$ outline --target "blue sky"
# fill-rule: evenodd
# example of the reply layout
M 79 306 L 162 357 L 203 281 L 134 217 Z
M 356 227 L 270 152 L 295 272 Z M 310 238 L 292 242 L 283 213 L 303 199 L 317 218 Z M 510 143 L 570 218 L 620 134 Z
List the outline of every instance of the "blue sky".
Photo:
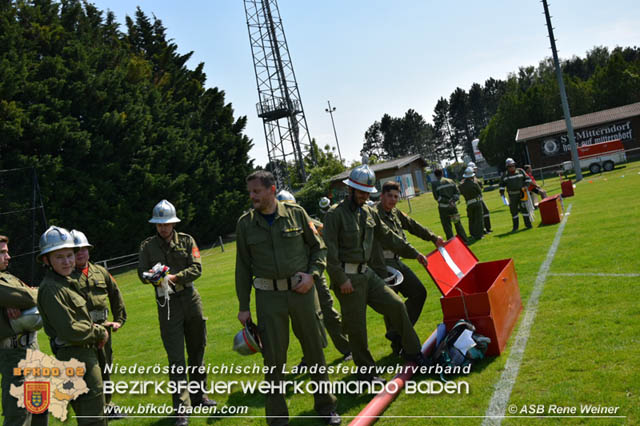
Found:
M 349 160 L 359 159 L 365 130 L 383 115 L 402 116 L 411 107 L 430 122 L 436 102 L 441 97 L 448 97 L 458 87 L 468 90 L 474 81 L 482 84 L 490 77 L 502 80 L 521 66 L 535 65 L 551 55 L 542 5 L 538 0 L 463 1 L 397 0 L 393 1 L 365 0 L 279 0 L 278 4 L 311 135 L 321 146 L 335 143 L 330 117 L 325 111 L 328 99 L 335 108 L 334 118 L 343 157 Z M 133 16 L 137 5 L 148 15 L 161 19 L 169 36 L 178 45 L 180 53 L 195 51 L 188 67 L 204 61 L 208 87 L 216 86 L 225 91 L 227 101 L 232 103 L 236 116 L 245 115 L 249 118 L 245 134 L 253 139 L 254 147 L 250 154 L 258 165 L 268 162 L 262 122 L 256 115 L 257 90 L 242 0 L 100 0 L 93 3 L 102 10 L 112 10 L 122 24 L 126 15 Z M 589 0 L 561 0 L 549 4 L 560 57 L 584 56 L 593 46 L 635 46 L 640 39 L 640 2 L 628 0 L 601 1 Z

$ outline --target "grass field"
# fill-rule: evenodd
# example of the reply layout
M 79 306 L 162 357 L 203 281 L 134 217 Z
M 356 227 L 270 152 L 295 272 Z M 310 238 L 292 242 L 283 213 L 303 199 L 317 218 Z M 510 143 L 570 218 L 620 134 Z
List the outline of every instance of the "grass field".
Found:
M 503 424 L 640 424 L 640 301 L 640 200 L 640 163 L 635 162 L 601 175 L 588 175 L 576 186 L 576 196 L 564 200 L 565 208 L 572 207 L 542 291 L 520 368 L 508 402 L 509 409 L 544 404 L 546 416 L 551 405 L 580 408 L 581 404 L 619 407 L 615 414 L 623 418 L 582 418 L 506 417 Z M 494 233 L 470 247 L 480 261 L 514 258 L 524 308 L 505 353 L 474 365 L 470 375 L 456 378 L 469 382 L 469 395 L 400 395 L 387 409 L 377 424 L 481 424 L 508 358 L 539 272 L 560 225 L 539 226 L 539 216 L 533 229 L 510 234 L 511 222 L 508 208 L 502 205 L 497 191 L 484 193 L 490 210 Z M 232 351 L 232 338 L 239 329 L 234 282 L 235 246 L 232 242 L 221 252 L 219 248 L 203 252 L 203 275 L 196 283 L 203 300 L 208 323 L 208 342 L 205 361 L 211 365 L 251 365 L 262 362 L 261 356 L 243 357 Z M 125 298 L 129 319 L 113 340 L 115 362 L 123 366 L 166 364 L 166 355 L 160 339 L 155 301 L 150 287 L 141 285 L 133 271 L 116 276 Z M 426 271 L 413 260 L 407 262 L 426 285 L 429 296 L 415 330 L 425 340 L 442 319 L 438 291 Z M 400 360 L 390 355 L 382 318 L 370 309 L 368 317 L 370 350 L 380 365 L 394 365 Z M 400 204 L 400 208 L 437 233 L 442 234 L 435 203 L 430 193 L 411 200 L 411 213 L 406 202 Z M 238 385 L 228 393 L 212 395 L 221 406 L 248 406 L 248 416 L 264 416 L 264 398 L 260 395 L 245 395 Z M 319 420 L 293 416 L 314 416 L 312 395 L 291 395 L 288 399 L 292 425 L 324 424 Z M 338 407 L 345 424 L 367 404 L 373 395 L 338 395 Z M 122 406 L 138 406 L 142 404 L 171 404 L 171 395 L 156 395 L 151 392 L 145 395 L 116 394 L 113 401 Z M 261 417 L 191 418 L 191 424 L 265 424 Z M 132 418 L 116 423 L 124 425 L 173 424 L 173 419 L 161 418 Z M 259 375 L 209 375 L 209 381 L 242 381 L 263 380 Z M 292 334 L 288 356 L 289 366 L 297 365 L 301 357 L 300 346 Z M 169 380 L 165 375 L 129 375 L 115 374 L 112 380 Z M 340 364 L 340 355 L 330 343 L 325 353 L 329 364 Z M 543 183 L 549 195 L 560 193 L 560 180 L 552 179 Z M 410 240 L 422 252 L 430 252 L 434 246 L 410 235 Z M 40 332 L 41 348 L 48 352 L 45 334 Z M 343 380 L 343 375 L 333 375 L 330 380 Z M 615 276 L 606 274 L 637 274 L 633 276 Z M 430 418 L 390 416 L 435 416 Z M 296 378 L 308 381 L 308 375 Z M 430 381 L 436 377 L 418 377 Z

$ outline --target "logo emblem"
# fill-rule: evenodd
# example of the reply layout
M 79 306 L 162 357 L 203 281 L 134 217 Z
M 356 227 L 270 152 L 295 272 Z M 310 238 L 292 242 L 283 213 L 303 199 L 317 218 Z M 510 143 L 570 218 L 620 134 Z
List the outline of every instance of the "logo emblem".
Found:
M 24 399 L 25 407 L 30 413 L 37 414 L 43 413 L 48 409 L 50 401 L 50 382 L 39 382 L 33 381 L 31 382 L 24 382 Z

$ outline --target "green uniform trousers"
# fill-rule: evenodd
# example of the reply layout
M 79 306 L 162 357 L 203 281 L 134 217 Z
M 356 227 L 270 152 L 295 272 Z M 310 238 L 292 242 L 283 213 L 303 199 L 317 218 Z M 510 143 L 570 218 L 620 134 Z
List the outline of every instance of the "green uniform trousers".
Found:
M 22 386 L 24 382 L 24 376 L 13 376 L 13 368 L 17 367 L 19 362 L 25 358 L 26 354 L 26 349 L 0 349 L 0 372 L 2 375 L 2 405 L 4 420 L 3 426 L 21 426 L 26 425 L 39 426 L 48 424 L 48 412 L 37 415 L 30 414 L 25 408 L 19 408 L 17 405 L 17 399 L 10 394 L 10 388 L 11 384 L 17 387 Z
M 57 350 L 56 359 L 63 361 L 68 361 L 74 358 L 81 362 L 85 363 L 85 372 L 83 379 L 89 389 L 88 393 L 81 395 L 76 399 L 71 401 L 71 405 L 75 413 L 78 425 L 98 425 L 107 426 L 107 420 L 104 416 L 104 403 L 103 384 L 97 354 L 96 348 L 90 348 L 69 346 L 71 347 L 62 347 Z M 81 416 L 93 416 L 91 417 L 79 417 Z
M 397 293 L 399 293 L 406 298 L 404 303 L 411 323 L 414 326 L 420 315 L 427 297 L 427 291 L 420 280 L 408 266 L 398 259 L 385 259 L 385 264 L 398 270 L 402 273 L 404 278 L 402 284 L 390 288 Z M 389 318 L 386 315 L 384 318 L 387 331 L 387 335 L 390 340 L 394 340 L 395 336 L 399 336 L 398 332 L 393 329 Z
M 492 231 L 491 225 L 490 214 L 489 210 L 484 200 L 483 199 L 481 203 L 482 205 L 483 215 L 484 229 L 488 232 Z
M 107 371 L 105 371 L 105 365 L 113 363 L 113 356 L 112 345 L 111 341 L 112 333 L 111 329 L 107 327 L 107 331 L 109 334 L 109 338 L 103 348 L 98 350 L 97 354 L 103 382 L 110 381 L 110 373 Z M 111 393 L 105 393 L 105 402 L 108 406 L 111 403 L 112 395 Z
M 460 216 L 457 207 L 445 207 L 439 206 L 438 209 L 440 218 L 447 240 L 451 239 L 454 235 L 451 223 L 452 221 L 454 223 L 457 235 L 459 235 L 465 242 L 467 239 L 466 233 L 460 221 Z
M 407 355 L 412 356 L 417 355 L 421 349 L 421 343 L 413 328 L 404 304 L 398 295 L 387 287 L 384 281 L 369 267 L 363 274 L 347 274 L 353 286 L 353 292 L 349 294 L 341 294 L 339 285 L 334 285 L 334 290 L 340 302 L 344 325 L 347 333 L 354 362 L 358 367 L 367 366 L 374 366 L 375 362 L 368 348 L 368 344 L 366 320 L 366 313 L 367 305 L 371 306 L 374 310 L 388 318 L 391 325 L 400 335 L 403 349 Z M 361 375 L 361 379 L 369 379 L 372 375 Z
M 169 366 L 183 366 L 182 373 L 169 373 L 170 380 L 178 383 L 187 381 L 185 353 L 185 345 L 188 358 L 188 367 L 198 367 L 203 365 L 203 361 L 206 343 L 206 319 L 203 315 L 201 298 L 197 290 L 193 287 L 187 287 L 181 291 L 170 296 L 169 303 L 170 318 L 167 319 L 167 306 L 162 307 L 158 306 L 158 314 L 161 336 L 168 358 Z M 172 395 L 173 406 L 177 411 L 180 406 L 190 406 L 193 398 L 195 403 L 203 397 L 201 391 L 191 396 L 186 388 Z M 206 375 L 196 371 L 189 374 L 189 380 L 193 382 L 199 382 L 205 387 Z
M 322 315 L 314 285 L 306 294 L 300 294 L 293 291 L 268 291 L 256 289 L 256 306 L 259 330 L 263 343 L 264 366 L 275 367 L 272 372 L 265 375 L 265 380 L 274 383 L 280 382 L 284 379 L 283 368 L 286 363 L 289 343 L 289 317 L 295 335 L 299 340 L 303 353 L 303 357 L 309 366 L 318 365 L 326 366 L 323 348 L 326 344 Z M 265 409 L 268 425 L 283 425 L 288 424 L 288 411 L 284 392 L 271 392 L 266 397 L 266 405 Z M 336 397 L 330 393 L 315 393 L 314 398 L 314 408 L 319 415 L 327 415 L 336 410 Z M 314 382 L 329 381 L 328 373 L 310 375 Z M 270 416 L 280 416 L 275 418 Z
M 524 204 L 521 200 L 519 194 L 515 195 L 509 195 L 509 206 L 511 214 L 513 219 L 518 219 L 518 213 L 522 214 L 524 217 L 529 218 L 529 214 L 527 209 Z
M 477 240 L 482 238 L 484 234 L 483 213 L 483 203 L 477 201 L 467 205 L 467 213 L 469 224 L 469 229 L 471 236 Z
M 325 276 L 321 275 L 319 280 L 316 284 L 316 288 L 321 309 L 325 328 L 337 350 L 342 354 L 346 355 L 350 352 L 349 343 L 347 338 L 343 331 L 343 327 L 340 314 L 334 307 L 334 302 Z

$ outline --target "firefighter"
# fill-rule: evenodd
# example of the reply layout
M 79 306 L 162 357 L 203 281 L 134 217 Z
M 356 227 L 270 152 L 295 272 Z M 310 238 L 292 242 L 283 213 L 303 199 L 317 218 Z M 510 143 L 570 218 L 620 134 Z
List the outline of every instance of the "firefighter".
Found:
M 74 358 L 85 364 L 85 373 L 83 379 L 89 389 L 88 393 L 83 394 L 71 401 L 79 425 L 107 425 L 104 415 L 104 399 L 102 378 L 98 358 L 98 351 L 103 348 L 110 336 L 103 326 L 93 322 L 87 308 L 87 303 L 78 290 L 78 282 L 70 276 L 75 268 L 74 244 L 72 235 L 64 228 L 52 226 L 42 234 L 40 241 L 40 252 L 37 258 L 47 266 L 45 276 L 39 287 L 37 301 L 45 332 L 49 336 L 55 357 L 62 361 L 68 361 Z
M 103 381 L 110 381 L 110 375 L 104 366 L 113 364 L 112 337 L 112 332 L 115 332 L 123 326 L 127 317 L 124 302 L 116 281 L 105 268 L 90 262 L 89 248 L 93 248 L 83 232 L 72 229 L 71 234 L 76 247 L 75 258 L 76 265 L 75 270 L 72 274 L 72 278 L 78 281 L 79 291 L 87 302 L 87 308 L 94 323 L 103 325 L 109 333 L 109 338 L 103 348 L 97 352 Z M 105 404 L 112 406 L 107 411 L 107 415 L 111 421 L 127 416 L 119 408 L 111 402 L 112 393 L 105 393 Z M 113 321 L 109 321 L 109 311 L 113 317 Z
M 484 199 L 482 199 L 481 202 L 483 214 L 484 229 L 484 233 L 487 234 L 491 233 L 492 231 L 490 216 L 490 212 Z M 472 167 L 474 174 L 473 180 L 479 185 L 481 189 L 483 189 L 483 185 L 482 181 L 478 177 L 478 168 L 474 162 L 469 162 L 467 167 Z
M 8 245 L 10 240 L 5 236 L 0 234 L 0 308 L 4 311 L 0 316 L 0 372 L 2 376 L 2 413 L 4 417 L 4 425 L 48 425 L 48 412 L 34 415 L 23 408 L 18 407 L 17 400 L 10 393 L 11 386 L 19 387 L 24 385 L 24 375 L 14 375 L 13 369 L 17 367 L 20 361 L 25 359 L 27 349 L 38 350 L 37 331 L 42 325 L 42 321 L 36 307 L 37 301 L 37 289 L 29 286 L 18 278 L 7 271 L 10 258 Z
M 527 229 L 530 229 L 532 226 L 528 210 L 522 199 L 524 194 L 531 182 L 525 171 L 520 168 L 516 168 L 516 162 L 511 158 L 507 158 L 505 163 L 507 169 L 501 178 L 499 191 L 503 198 L 506 190 L 508 194 L 509 205 L 512 218 L 513 227 L 511 232 L 517 231 L 519 227 L 519 212 L 523 217 L 524 223 Z
M 405 357 L 425 366 L 426 361 L 422 355 L 420 341 L 414 329 L 404 304 L 398 295 L 386 286 L 383 280 L 367 265 L 371 258 L 375 238 L 403 257 L 418 259 L 421 264 L 426 265 L 426 257 L 392 231 L 381 219 L 376 209 L 365 204 L 371 193 L 377 192 L 375 185 L 375 173 L 365 164 L 352 170 L 347 180 L 343 181 L 349 188 L 349 197 L 330 209 L 325 218 L 324 238 L 328 248 L 327 261 L 327 270 L 331 280 L 331 286 L 340 301 L 343 319 L 349 340 L 354 362 L 357 366 L 369 370 L 375 366 L 375 362 L 368 348 L 366 321 L 367 305 L 388 318 L 393 328 L 400 334 Z M 359 379 L 369 381 L 385 381 L 369 372 L 359 374 Z
M 383 258 L 383 262 L 373 262 L 369 263 L 380 277 L 386 278 L 388 274 L 385 266 L 390 266 L 400 271 L 404 278 L 401 284 L 392 289 L 406 298 L 405 304 L 410 321 L 414 326 L 420 315 L 427 297 L 427 292 L 420 280 L 414 273 L 389 246 L 383 244 L 375 239 L 372 258 L 378 259 Z M 381 219 L 391 230 L 405 241 L 407 240 L 404 230 L 426 241 L 430 241 L 437 247 L 445 245 L 443 239 L 420 224 L 403 212 L 397 209 L 396 205 L 400 197 L 400 184 L 395 181 L 388 181 L 383 184 L 381 196 L 376 208 Z M 392 327 L 389 320 L 386 316 L 385 321 L 387 331 L 386 336 L 391 342 L 391 347 L 394 354 L 399 354 L 402 345 L 400 336 Z M 382 268 L 376 266 L 381 263 Z
M 467 167 L 463 175 L 463 180 L 459 187 L 459 191 L 464 197 L 466 201 L 468 221 L 469 221 L 469 230 L 471 235 L 475 240 L 479 240 L 483 238 L 484 231 L 483 233 L 482 189 L 475 179 L 475 173 L 472 167 Z
M 467 243 L 467 237 L 463 226 L 460 221 L 460 215 L 456 206 L 460 196 L 458 188 L 454 181 L 448 178 L 443 177 L 443 170 L 439 168 L 433 171 L 437 181 L 433 183 L 433 194 L 434 198 L 438 203 L 438 209 L 441 222 L 446 235 L 447 241 L 453 237 L 453 230 L 451 224 L 453 221 L 457 235 L 461 238 L 463 242 Z
M 344 334 L 339 312 L 334 309 L 334 302 L 327 284 L 326 277 L 322 273 L 316 283 L 316 288 L 322 313 L 325 328 L 336 348 L 343 355 L 343 361 L 348 361 L 352 359 L 347 338 Z M 289 192 L 285 190 L 281 190 L 276 197 L 278 201 L 296 203 L 295 197 Z M 323 226 L 322 222 L 312 219 L 317 230 L 321 239 L 322 237 Z M 298 366 L 306 365 L 304 358 Z
M 139 254 L 138 274 L 141 281 L 146 284 L 153 284 L 158 313 L 161 337 L 166 351 L 171 369 L 169 374 L 170 380 L 180 385 L 187 382 L 185 351 L 186 346 L 191 383 L 200 385 L 191 393 L 184 387 L 172 395 L 173 406 L 178 414 L 176 421 L 177 426 L 188 424 L 188 418 L 183 414 L 189 406 L 213 407 L 217 403 L 205 395 L 203 390 L 206 385 L 207 374 L 198 369 L 204 366 L 204 355 L 206 344 L 206 319 L 203 314 L 202 300 L 193 282 L 201 276 L 202 268 L 200 252 L 193 236 L 175 231 L 175 224 L 180 222 L 174 206 L 168 200 L 160 200 L 153 209 L 152 218 L 148 221 L 156 226 L 156 234 L 148 238 L 141 243 Z M 168 268 L 168 274 L 160 280 L 152 268 L 159 263 Z
M 310 375 L 319 386 L 329 381 L 323 349 L 326 344 L 316 286 L 325 266 L 326 248 L 310 218 L 304 209 L 296 204 L 279 202 L 276 198 L 275 180 L 271 172 L 260 170 L 249 175 L 246 180 L 248 192 L 254 208 L 241 216 L 237 223 L 236 292 L 239 304 L 238 320 L 244 325 L 251 320 L 250 304 L 251 290 L 255 288 L 258 327 L 262 340 L 262 352 L 265 367 L 271 367 L 265 375 L 265 380 L 273 384 L 282 383 L 289 341 L 289 320 L 302 348 L 304 358 L 311 367 L 320 370 Z M 285 425 L 289 423 L 287 406 L 284 392 L 276 388 L 265 396 L 265 409 L 268 425 Z M 313 394 L 315 411 L 330 425 L 341 424 L 341 418 L 336 411 L 337 401 L 334 395 L 327 391 L 319 391 Z

